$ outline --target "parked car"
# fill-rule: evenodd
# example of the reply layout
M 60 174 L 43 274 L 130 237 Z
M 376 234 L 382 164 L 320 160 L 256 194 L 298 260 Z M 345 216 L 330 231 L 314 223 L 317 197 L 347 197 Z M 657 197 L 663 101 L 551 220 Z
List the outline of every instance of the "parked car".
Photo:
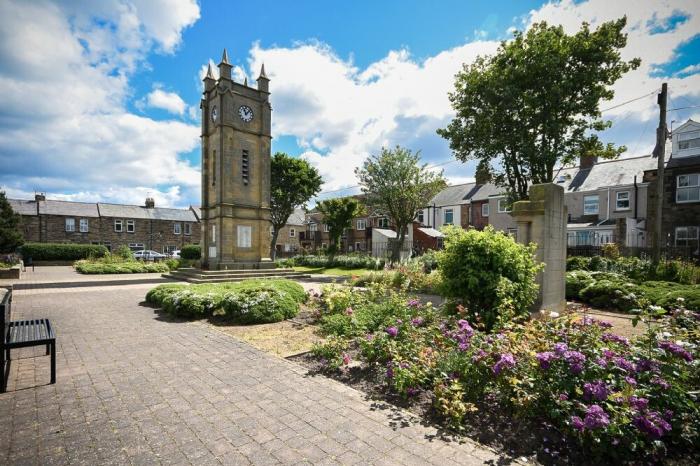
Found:
M 174 250 L 173 252 L 172 250 L 170 257 L 175 259 L 179 259 L 181 251 L 179 250 Z
M 141 250 L 133 252 L 134 258 L 144 260 L 151 261 L 155 261 L 167 258 L 169 256 L 157 252 L 152 250 Z

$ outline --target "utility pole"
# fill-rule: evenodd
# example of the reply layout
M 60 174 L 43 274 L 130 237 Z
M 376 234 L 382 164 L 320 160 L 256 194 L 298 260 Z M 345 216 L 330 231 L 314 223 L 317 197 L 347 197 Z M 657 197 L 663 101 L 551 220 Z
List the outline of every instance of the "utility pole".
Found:
M 659 106 L 659 124 L 656 135 L 656 144 L 654 149 L 653 156 L 657 158 L 657 182 L 654 231 L 654 239 L 652 257 L 654 264 L 658 263 L 660 259 L 663 240 L 662 233 L 662 219 L 664 192 L 664 179 L 665 147 L 668 134 L 666 121 L 667 105 L 667 96 L 668 94 L 667 83 L 663 83 L 661 91 L 657 97 L 657 102 Z

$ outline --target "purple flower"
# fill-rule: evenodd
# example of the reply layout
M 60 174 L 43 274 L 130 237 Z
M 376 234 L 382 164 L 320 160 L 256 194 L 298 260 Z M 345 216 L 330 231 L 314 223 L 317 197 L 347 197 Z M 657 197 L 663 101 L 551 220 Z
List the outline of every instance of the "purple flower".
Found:
M 626 376 L 625 379 L 625 380 L 628 384 L 632 386 L 636 386 L 637 384 L 637 380 L 630 376 Z
M 581 325 L 596 325 L 602 328 L 609 328 L 613 327 L 613 325 L 607 322 L 587 316 L 585 316 L 582 320 Z
M 560 401 L 567 401 L 569 398 L 567 394 L 563 393 L 561 393 L 558 398 L 559 398 Z
M 350 356 L 346 353 L 344 353 L 343 356 L 343 364 L 347 366 L 351 361 L 351 360 Z
M 392 361 L 388 361 L 387 364 L 386 376 L 389 380 L 390 379 L 394 377 L 393 365 Z
M 608 349 L 607 349 L 603 351 L 603 356 L 607 359 L 612 359 L 614 356 L 615 358 L 616 353 Z
M 412 299 L 408 301 L 407 306 L 416 308 L 420 306 L 421 303 L 420 300 L 416 299 Z
M 627 372 L 632 372 L 630 373 L 636 372 L 634 364 L 623 357 L 613 357 L 613 363 L 618 367 L 623 370 Z
M 602 341 L 607 342 L 612 342 L 620 344 L 625 346 L 629 346 L 629 340 L 626 338 L 622 336 L 617 335 L 608 333 L 606 333 L 601 336 Z
M 658 344 L 658 347 L 670 353 L 683 359 L 688 362 L 692 362 L 693 360 L 691 353 L 679 345 L 670 341 L 663 341 Z
M 421 316 L 414 318 L 411 321 L 412 325 L 416 327 L 422 326 L 424 324 L 424 320 Z
M 575 430 L 582 431 L 584 430 L 584 423 L 582 419 L 580 417 L 576 416 L 572 416 L 570 421 L 572 426 Z
M 600 406 L 596 405 L 592 405 L 588 407 L 584 420 L 584 424 L 586 428 L 590 430 L 594 430 L 600 428 L 606 428 L 609 424 L 609 417 L 605 411 Z
M 472 361 L 475 362 L 477 362 L 481 360 L 487 356 L 487 354 L 483 349 L 479 349 L 472 357 Z
M 365 338 L 366 338 L 367 341 L 372 341 L 374 337 L 372 333 L 367 333 Z
M 661 389 L 665 390 L 669 388 L 670 388 L 670 384 L 664 379 L 658 376 L 654 376 L 651 380 L 651 383 L 658 385 Z
M 564 354 L 568 349 L 568 345 L 565 343 L 563 343 L 559 342 L 561 343 L 556 343 L 554 346 L 554 352 L 560 356 Z
M 629 399 L 629 403 L 635 410 L 640 411 L 644 411 L 648 408 L 649 400 L 643 397 L 631 396 Z
M 540 367 L 545 370 L 549 369 L 552 360 L 557 360 L 557 355 L 553 352 L 548 351 L 546 352 L 536 353 L 536 357 L 539 362 Z
M 647 372 L 645 371 L 654 372 L 659 372 L 659 366 L 658 362 L 644 358 L 642 358 L 637 362 L 636 366 L 637 372 Z
M 406 391 L 407 396 L 412 397 L 418 394 L 419 392 L 419 390 L 417 388 L 413 387 L 409 387 Z
M 606 368 L 608 363 L 607 359 L 603 358 L 605 357 L 600 357 L 595 360 L 595 363 L 602 368 Z
M 563 356 L 569 365 L 570 370 L 574 375 L 578 374 L 582 372 L 584 367 L 583 364 L 586 359 L 585 355 L 577 351 L 565 351 Z
M 584 398 L 588 400 L 594 399 L 600 401 L 607 399 L 608 393 L 606 384 L 601 380 L 597 380 L 597 381 L 585 383 L 584 386 Z
M 503 369 L 511 368 L 515 366 L 516 362 L 512 354 L 510 353 L 502 353 L 499 360 L 492 368 L 492 370 L 495 375 L 499 375 Z
M 385 332 L 391 337 L 395 337 L 397 336 L 399 331 L 397 327 L 393 326 L 391 326 L 387 328 L 386 327 Z
M 672 430 L 671 424 L 664 419 L 661 414 L 655 411 L 651 411 L 634 418 L 633 423 L 638 429 L 646 434 L 653 439 L 659 439 Z

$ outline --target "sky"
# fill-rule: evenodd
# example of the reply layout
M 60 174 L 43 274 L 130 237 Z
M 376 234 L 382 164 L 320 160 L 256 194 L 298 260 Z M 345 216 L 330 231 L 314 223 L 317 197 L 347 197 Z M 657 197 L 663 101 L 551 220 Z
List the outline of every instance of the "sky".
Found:
M 669 84 L 669 122 L 677 127 L 691 117 L 700 122 L 700 2 L 694 0 L 656 1 L 634 0 L 542 1 L 329 1 L 137 0 L 66 1 L 0 0 L 0 187 L 11 198 L 32 199 L 35 192 L 45 192 L 49 198 L 91 202 L 142 204 L 146 196 L 154 197 L 158 206 L 200 205 L 200 116 L 201 80 L 209 63 L 218 64 L 226 46 L 236 81 L 254 83 L 263 62 L 271 82 L 273 150 L 304 158 L 318 168 L 325 181 L 320 198 L 358 193 L 353 169 L 370 155 L 398 144 L 420 152 L 424 162 L 440 168 L 451 183 L 472 182 L 475 165 L 454 160 L 447 142 L 435 133 L 454 117 L 448 98 L 456 72 L 479 56 L 492 54 L 516 30 L 527 30 L 535 21 L 561 25 L 572 34 L 586 21 L 594 26 L 627 14 L 629 39 L 622 58 L 641 57 L 642 65 L 614 84 L 615 98 L 600 105 L 614 126 L 600 135 L 603 140 L 627 146 L 625 157 L 649 154 L 653 147 L 658 116 L 655 95 L 664 81 Z

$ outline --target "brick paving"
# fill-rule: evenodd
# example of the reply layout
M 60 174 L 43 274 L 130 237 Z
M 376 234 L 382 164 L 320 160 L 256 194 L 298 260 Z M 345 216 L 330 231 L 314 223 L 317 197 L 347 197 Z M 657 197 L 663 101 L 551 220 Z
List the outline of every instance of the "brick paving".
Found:
M 20 290 L 14 294 L 14 318 L 50 317 L 57 333 L 57 383 L 49 386 L 49 358 L 13 360 L 7 393 L 0 395 L 0 464 L 128 464 L 205 465 L 214 464 L 506 464 L 511 461 L 469 440 L 455 441 L 400 410 L 368 399 L 362 394 L 335 381 L 320 376 L 311 377 L 298 365 L 262 352 L 219 331 L 206 323 L 171 321 L 139 303 L 152 284 L 108 287 Z M 31 350 L 13 351 L 13 357 L 30 356 Z

